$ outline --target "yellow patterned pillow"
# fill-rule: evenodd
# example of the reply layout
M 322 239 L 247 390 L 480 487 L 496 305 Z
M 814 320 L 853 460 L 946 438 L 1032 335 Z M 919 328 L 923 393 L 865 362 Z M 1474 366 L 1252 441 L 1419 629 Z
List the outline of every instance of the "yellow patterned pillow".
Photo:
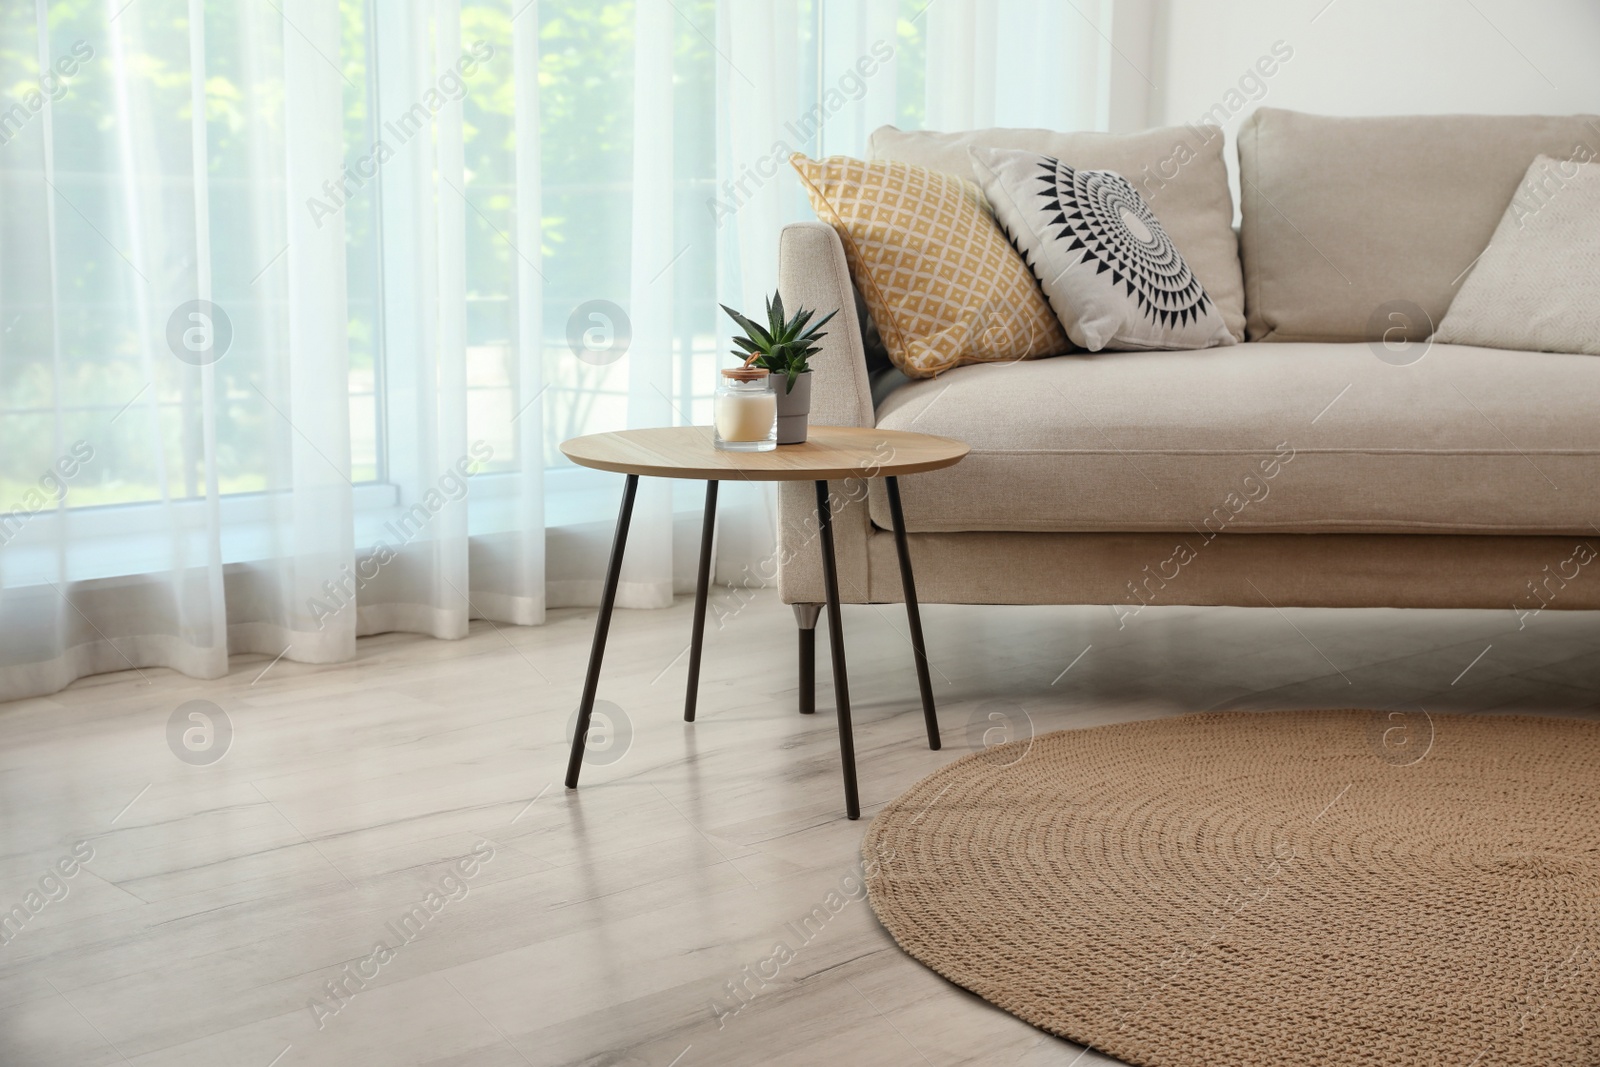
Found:
M 1011 361 L 1067 352 L 1070 344 L 1034 277 L 1001 232 L 974 182 L 897 161 L 866 162 L 842 156 L 813 160 L 797 153 L 791 159 L 819 216 L 840 233 L 850 270 L 895 365 L 912 378 L 927 378 L 964 364 Z

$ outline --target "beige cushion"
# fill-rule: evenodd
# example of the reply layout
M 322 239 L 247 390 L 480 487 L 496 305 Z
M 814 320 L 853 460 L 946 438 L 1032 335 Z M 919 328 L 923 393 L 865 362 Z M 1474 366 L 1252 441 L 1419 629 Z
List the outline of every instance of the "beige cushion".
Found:
M 1221 131 L 1215 126 L 1172 127 L 1125 135 L 1003 128 L 955 133 L 903 131 L 887 125 L 872 133 L 868 148 L 873 159 L 896 160 L 973 178 L 967 152 L 968 147 L 1024 150 L 1056 158 L 1072 167 L 1114 171 L 1126 177 L 1140 193 L 1222 314 L 1230 332 L 1242 341 L 1245 327 L 1244 294 Z
M 1434 344 L 1418 362 L 1400 367 L 1380 361 L 1366 344 L 1250 344 L 1198 351 L 1083 354 L 1015 365 L 961 368 L 935 381 L 902 385 L 878 410 L 878 426 L 953 436 L 971 444 L 972 454 L 951 469 L 903 478 L 905 518 L 911 531 L 1084 531 L 1588 533 L 1600 511 L 1600 419 L 1594 418 L 1594 397 L 1600 396 L 1600 361 L 1590 356 L 1506 351 Z M 875 484 L 871 504 L 873 522 L 888 529 L 887 499 Z
M 1461 286 L 1435 337 L 1437 341 L 1503 348 L 1600 354 L 1600 163 L 1537 158 L 1482 255 Z
M 1442 319 L 1464 274 L 1487 245 L 1530 163 L 1541 153 L 1565 157 L 1600 147 L 1600 121 L 1594 116 L 1453 116 L 1332 118 L 1261 107 L 1245 122 L 1238 137 L 1241 186 L 1241 247 L 1251 341 L 1355 341 L 1377 336 L 1402 321 L 1409 340 L 1426 338 Z

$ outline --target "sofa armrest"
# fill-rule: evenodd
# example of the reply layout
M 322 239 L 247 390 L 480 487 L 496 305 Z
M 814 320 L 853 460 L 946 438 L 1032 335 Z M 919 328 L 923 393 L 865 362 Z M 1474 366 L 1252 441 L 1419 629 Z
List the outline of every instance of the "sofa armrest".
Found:
M 779 290 L 787 308 L 798 310 L 801 306 L 817 310 L 819 315 L 838 308 L 838 313 L 825 329 L 827 335 L 811 362 L 814 369 L 810 421 L 814 425 L 871 426 L 875 423 L 862 339 L 862 327 L 856 313 L 854 292 L 841 240 L 832 226 L 819 222 L 789 224 L 782 231 L 779 248 Z
M 831 226 L 818 222 L 790 224 L 782 231 L 779 248 L 779 291 L 787 308 L 814 308 L 821 314 L 838 309 L 817 354 L 810 359 L 813 370 L 810 419 L 812 425 L 875 426 L 860 323 L 842 242 Z M 812 483 L 781 484 L 778 540 L 779 590 L 785 603 L 821 603 L 824 599 L 815 492 Z M 834 538 L 842 601 L 866 602 L 868 589 L 867 542 L 871 534 L 864 480 L 854 479 L 830 484 Z

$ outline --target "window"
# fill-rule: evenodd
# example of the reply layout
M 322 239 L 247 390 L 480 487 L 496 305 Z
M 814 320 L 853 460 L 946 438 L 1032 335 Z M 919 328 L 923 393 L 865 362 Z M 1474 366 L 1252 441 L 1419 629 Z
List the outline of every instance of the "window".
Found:
M 94 455 L 61 503 L 70 509 L 199 499 L 207 493 L 207 391 L 212 400 L 216 486 L 227 500 L 292 483 L 277 443 L 289 432 L 284 365 L 290 330 L 285 281 L 290 213 L 305 211 L 318 226 L 340 226 L 346 241 L 351 482 L 411 492 L 395 449 L 417 414 L 403 407 L 406 336 L 393 334 L 385 302 L 429 298 L 395 285 L 392 234 L 396 165 L 382 163 L 386 140 L 432 136 L 431 124 L 405 131 L 384 123 L 386 68 L 415 57 L 386 55 L 385 19 L 405 17 L 371 0 L 341 0 L 338 69 L 343 85 L 344 172 L 329 175 L 320 200 L 286 204 L 283 51 L 289 27 L 273 4 L 205 3 L 204 57 L 193 57 L 183 13 L 127 6 L 109 22 L 106 7 L 86 0 L 52 3 L 45 37 L 51 70 L 40 78 L 40 26 L 32 6 L 11 4 L 0 15 L 0 83 L 11 105 L 0 113 L 0 511 L 31 488 L 77 440 L 92 441 Z M 541 0 L 536 9 L 507 0 L 463 5 L 460 41 L 472 71 L 438 86 L 462 120 L 466 177 L 459 192 L 465 210 L 466 412 L 470 435 L 494 447 L 490 473 L 536 464 L 552 471 L 551 496 L 581 477 L 557 451 L 561 439 L 627 423 L 629 361 L 668 360 L 675 421 L 706 421 L 719 350 L 718 227 L 718 80 L 737 77 L 717 50 L 716 0 L 676 0 L 672 5 L 673 123 L 671 165 L 673 257 L 645 272 L 671 275 L 670 343 L 657 352 L 634 346 L 623 359 L 579 358 L 569 336 L 628 325 L 593 319 L 589 305 L 605 301 L 629 311 L 633 228 L 652 222 L 633 218 L 635 10 L 631 1 Z M 517 248 L 513 18 L 538 18 L 540 247 Z M 796 96 L 790 113 L 802 116 L 837 79 L 817 62 L 823 7 L 803 0 L 796 6 Z M 904 0 L 897 26 L 897 120 L 919 122 L 924 25 L 918 0 Z M 540 317 L 542 394 L 519 378 L 518 338 L 523 315 Z M 512 417 L 532 402 L 544 413 L 542 455 L 521 455 Z M 195 60 L 203 76 L 204 156 L 197 174 L 192 126 Z M 519 307 L 518 272 L 542 274 L 542 306 Z M 208 338 L 222 354 L 201 374 L 179 348 L 204 350 Z M 195 308 L 208 262 L 213 310 Z M 813 128 L 791 147 L 815 153 L 821 140 Z M 392 503 L 394 493 L 357 498 Z

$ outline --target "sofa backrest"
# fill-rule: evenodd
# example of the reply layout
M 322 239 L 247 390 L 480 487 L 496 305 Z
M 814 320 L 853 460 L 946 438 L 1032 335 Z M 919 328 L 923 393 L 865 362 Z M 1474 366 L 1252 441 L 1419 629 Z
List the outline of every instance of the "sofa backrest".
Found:
M 1231 333 L 1244 339 L 1244 295 L 1221 130 L 1214 126 L 1191 126 L 1149 130 L 1127 135 L 998 128 L 955 133 L 904 131 L 886 125 L 873 133 L 868 147 L 872 159 L 897 161 L 973 179 L 967 146 L 1024 150 L 1058 158 L 1074 168 L 1113 170 L 1127 178 L 1138 190 L 1221 313 Z
M 1375 339 L 1391 328 L 1403 328 L 1407 340 L 1424 340 L 1439 323 L 1470 267 L 1487 245 L 1532 161 L 1539 156 L 1600 158 L 1600 119 L 1595 116 L 1439 116 L 1334 118 L 1261 107 L 1243 124 L 1238 139 L 1242 216 L 1240 240 L 1250 340 L 1279 341 L 1355 341 Z

